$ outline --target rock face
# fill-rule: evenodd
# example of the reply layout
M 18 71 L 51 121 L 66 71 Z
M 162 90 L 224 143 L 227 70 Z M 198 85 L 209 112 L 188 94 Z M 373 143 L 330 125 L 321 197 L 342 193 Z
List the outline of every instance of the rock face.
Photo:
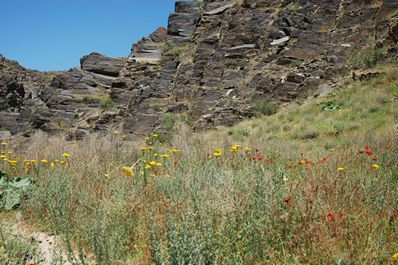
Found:
M 14 133 L 33 128 L 52 132 L 66 129 L 79 137 L 92 130 L 108 130 L 118 128 L 127 133 L 141 135 L 158 128 L 160 118 L 166 113 L 182 113 L 200 130 L 222 125 L 231 125 L 252 115 L 252 105 L 256 100 L 280 102 L 302 101 L 309 96 L 322 94 L 333 89 L 344 76 L 351 74 L 353 66 L 352 62 L 361 61 L 362 57 L 371 50 L 386 47 L 385 59 L 397 57 L 398 51 L 398 0 L 371 0 L 367 1 L 345 0 L 295 1 L 287 0 L 206 0 L 202 1 L 177 1 L 174 13 L 170 15 L 167 29 L 159 28 L 154 33 L 134 44 L 128 58 L 114 59 L 94 52 L 81 58 L 81 67 L 53 75 L 29 71 L 30 82 L 19 80 L 28 73 L 20 67 L 11 74 L 11 68 L 0 68 L 0 128 Z

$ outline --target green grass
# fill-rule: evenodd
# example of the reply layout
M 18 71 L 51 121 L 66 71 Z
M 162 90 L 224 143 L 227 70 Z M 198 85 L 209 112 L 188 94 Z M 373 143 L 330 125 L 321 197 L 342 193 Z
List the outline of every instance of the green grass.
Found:
M 149 139 L 129 141 L 117 134 L 102 136 L 93 134 L 79 142 L 68 142 L 59 136 L 34 135 L 27 144 L 12 142 L 4 149 L 16 151 L 21 159 L 13 169 L 7 161 L 0 162 L 0 170 L 23 177 L 25 173 L 23 159 L 47 159 L 48 163 L 35 163 L 29 175 L 36 183 L 19 210 L 33 209 L 30 224 L 36 229 L 58 235 L 63 241 L 70 260 L 78 264 L 149 264 L 394 264 L 390 256 L 398 251 L 398 153 L 398 135 L 393 126 L 398 123 L 397 97 L 398 93 L 397 69 L 394 64 L 384 68 L 386 73 L 371 81 L 346 83 L 327 97 L 309 100 L 301 105 L 292 104 L 273 115 L 246 121 L 234 127 L 199 134 L 193 132 L 189 126 L 171 116 L 164 116 L 162 126 L 173 132 L 167 142 L 149 133 Z M 123 175 L 121 166 L 133 167 L 134 176 Z M 73 156 L 65 159 L 60 155 L 66 152 Z M 50 167 L 52 161 L 56 167 Z

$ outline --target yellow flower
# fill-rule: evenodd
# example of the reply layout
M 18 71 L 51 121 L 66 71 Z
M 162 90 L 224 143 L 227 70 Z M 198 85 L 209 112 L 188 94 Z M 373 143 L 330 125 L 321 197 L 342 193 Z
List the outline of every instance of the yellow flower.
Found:
M 114 129 L 113 134 L 120 134 L 120 132 L 116 130 L 115 131 Z
M 234 153 L 238 152 L 238 150 L 240 146 L 241 145 L 234 144 L 236 145 L 232 145 L 230 149 L 231 154 L 232 153 Z
M 8 160 L 9 165 L 12 166 L 16 166 L 17 162 L 18 161 L 12 160 Z
M 165 159 L 169 158 L 169 155 L 167 154 L 161 154 L 160 156 Z
M 4 160 L 6 157 L 5 155 L 0 155 L 0 159 Z
M 340 167 L 336 169 L 338 170 L 336 171 L 342 171 L 346 170 L 342 167 Z
M 12 151 L 8 151 L 7 154 L 11 154 L 10 155 L 14 153 Z
M 391 257 L 394 262 L 398 261 L 398 252 L 394 254 L 393 253 L 392 257 Z
M 222 155 L 222 152 L 220 148 L 213 148 L 213 156 L 218 157 Z
M 1 142 L 1 146 L 6 147 L 8 145 L 7 142 Z
M 247 153 L 252 151 L 252 148 L 246 147 L 246 148 L 243 150 Z
M 174 154 L 178 153 L 179 151 L 179 150 L 172 148 L 171 149 L 167 149 L 168 151 Z
M 66 158 L 73 156 L 72 155 L 67 153 L 63 153 L 62 156 Z
M 58 163 L 60 163 L 60 165 L 62 165 L 66 164 L 66 161 L 62 160 Z
M 158 163 L 157 161 L 156 166 L 161 167 L 162 165 L 159 161 Z
M 375 169 L 378 169 L 380 166 L 378 164 L 374 164 L 371 166 Z
M 146 141 L 150 140 L 150 137 L 146 137 L 144 138 Z
M 145 153 L 146 152 L 150 150 L 146 147 L 142 147 L 140 148 L 141 152 Z
M 129 167 L 123 166 L 121 169 L 121 170 L 124 174 L 126 176 L 130 177 L 134 175 L 133 171 L 133 167 Z
M 56 166 L 54 162 L 51 162 L 50 164 L 50 168 L 55 168 L 55 166 Z
M 124 139 L 127 139 L 127 135 L 122 135 L 123 140 Z
M 42 158 L 41 163 L 46 164 L 48 163 L 48 161 L 44 159 L 43 160 Z
M 158 157 L 158 154 L 156 153 L 152 155 L 155 157 Z
M 147 148 L 152 151 L 156 148 L 153 147 L 149 147 Z
M 154 161 L 150 161 L 149 164 L 150 165 L 152 166 L 156 165 L 156 162 Z
M 33 164 L 36 164 L 38 162 L 35 160 L 31 160 L 29 161 Z
M 153 138 L 158 138 L 159 136 L 159 135 L 155 133 L 151 136 L 153 136 Z
M 151 165 L 147 164 L 145 167 L 145 169 L 151 169 Z

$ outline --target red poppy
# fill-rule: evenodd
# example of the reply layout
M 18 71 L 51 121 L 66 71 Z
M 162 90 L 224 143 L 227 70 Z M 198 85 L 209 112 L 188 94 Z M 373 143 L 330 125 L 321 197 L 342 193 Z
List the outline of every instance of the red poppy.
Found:
M 335 221 L 333 213 L 328 213 L 327 216 L 327 220 L 331 221 Z
M 258 158 L 258 161 L 262 161 L 263 159 L 262 155 L 261 157 L 260 155 Z
M 372 157 L 372 160 L 375 161 L 378 159 L 376 157 Z
M 32 210 L 27 210 L 27 214 L 31 215 L 33 212 Z
M 366 151 L 366 155 L 369 156 L 373 155 L 372 154 L 372 152 L 368 151 Z
M 366 146 L 364 147 L 366 151 L 369 151 L 369 146 Z
M 365 152 L 362 150 L 360 150 L 359 149 L 358 154 L 361 154 Z
M 259 149 L 256 148 L 255 151 L 257 154 L 259 151 Z
M 343 213 L 339 213 L 339 218 L 340 220 L 344 219 L 344 214 Z
M 287 204 L 288 206 L 292 206 L 292 202 L 291 198 L 284 198 L 283 201 L 283 203 Z

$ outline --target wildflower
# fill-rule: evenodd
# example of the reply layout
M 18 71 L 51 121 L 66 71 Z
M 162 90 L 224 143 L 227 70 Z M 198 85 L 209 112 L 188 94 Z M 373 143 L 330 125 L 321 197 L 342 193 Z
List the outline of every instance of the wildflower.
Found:
M 156 153 L 152 155 L 155 157 L 158 157 L 158 154 Z
M 127 139 L 127 135 L 122 135 L 122 139 Z
M 372 157 L 372 160 L 375 161 L 378 159 L 376 157 Z
M 392 257 L 391 257 L 394 262 L 398 261 L 398 252 L 394 254 L 393 253 Z
M 220 148 L 213 148 L 213 156 L 218 157 L 222 155 L 222 152 Z
M 155 133 L 151 136 L 154 138 L 158 138 L 159 136 L 159 135 Z
M 338 170 L 336 171 L 342 171 L 346 170 L 342 167 L 340 167 L 336 169 Z
M 121 169 L 121 170 L 125 176 L 126 176 L 130 177 L 134 175 L 133 171 L 133 167 L 129 167 L 123 166 Z
M 12 151 L 8 151 L 8 152 L 6 153 L 10 155 L 14 153 Z
M 27 210 L 27 214 L 31 215 L 33 212 L 32 210 Z
M 120 132 L 116 130 L 115 131 L 114 129 L 113 134 L 120 134 Z
M 0 159 L 2 159 L 2 160 L 6 159 L 6 156 L 4 155 L 0 155 Z
M 153 171 L 153 174 L 158 175 L 159 171 L 158 169 L 153 169 L 152 173 Z
M 61 155 L 65 158 L 71 157 L 72 155 L 68 153 L 64 153 Z
M 143 152 L 144 153 L 149 151 L 150 150 L 146 147 L 142 147 L 140 148 L 141 152 Z
M 8 145 L 7 142 L 1 142 L 1 145 L 2 147 L 6 147 Z
M 147 164 L 145 167 L 145 169 L 151 169 L 151 165 Z
M 386 163 L 387 167 L 391 167 L 392 166 L 392 162 L 388 162 Z
M 380 166 L 378 164 L 374 164 L 371 166 L 375 169 L 378 169 Z
M 330 213 L 330 211 L 327 215 L 327 220 L 330 221 L 334 221 L 335 220 L 334 217 L 333 213 Z
M 146 141 L 150 140 L 150 137 L 145 137 L 144 140 Z
M 152 151 L 156 148 L 153 147 L 148 147 L 149 150 Z
M 156 162 L 154 161 L 150 161 L 149 164 L 150 165 L 152 166 L 156 165 Z
M 252 151 L 252 148 L 246 147 L 246 148 L 243 150 L 247 153 Z
M 55 163 L 53 162 L 50 163 L 50 168 L 55 168 Z
M 339 219 L 342 220 L 344 219 L 344 214 L 340 212 L 339 215 Z
M 36 164 L 38 162 L 35 160 L 30 160 L 31 165 L 32 164 Z
M 47 160 L 43 159 L 41 161 L 42 164 L 47 164 L 49 162 Z
M 367 151 L 369 151 L 369 146 L 365 146 L 364 149 Z
M 238 145 L 233 145 L 232 147 L 231 145 L 230 151 L 231 153 L 235 153 L 239 151 L 238 150 L 240 146 Z
M 60 163 L 60 165 L 62 165 L 66 164 L 66 161 L 62 160 L 58 163 Z
M 366 151 L 366 155 L 369 156 L 373 155 L 372 154 L 372 152 L 368 151 Z
M 287 204 L 288 206 L 292 206 L 292 202 L 291 198 L 284 198 L 283 201 L 283 203 Z
M 168 151 L 174 154 L 178 153 L 180 151 L 178 150 L 173 148 L 171 149 L 167 149 Z
M 259 151 L 258 147 L 257 149 L 256 147 L 255 152 L 258 153 Z
M 156 166 L 161 167 L 162 165 L 159 161 L 158 163 L 157 161 Z
M 169 158 L 169 155 L 167 154 L 161 154 L 160 156 L 165 159 Z

